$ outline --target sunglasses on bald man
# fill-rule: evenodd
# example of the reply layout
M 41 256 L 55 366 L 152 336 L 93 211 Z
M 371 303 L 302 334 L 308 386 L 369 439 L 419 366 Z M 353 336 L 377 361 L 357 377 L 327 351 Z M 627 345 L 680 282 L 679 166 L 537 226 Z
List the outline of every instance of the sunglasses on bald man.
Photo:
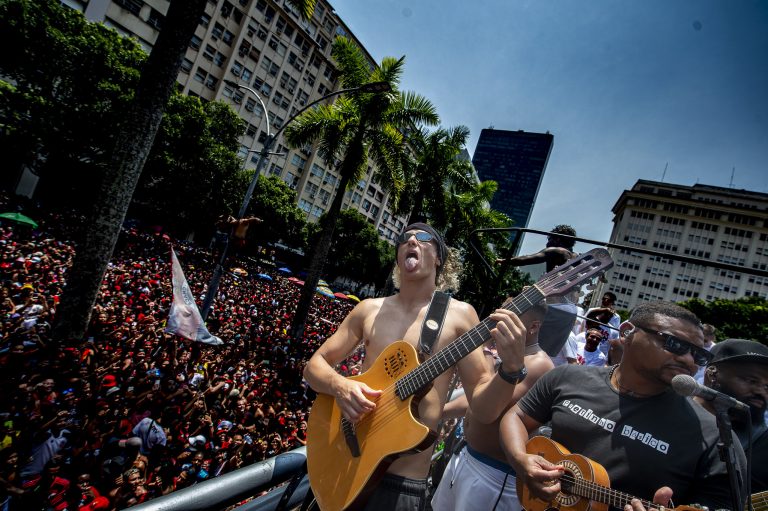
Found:
M 675 336 L 637 325 L 637 328 L 649 334 L 659 336 L 663 342 L 663 349 L 675 355 L 684 355 L 690 352 L 695 363 L 699 366 L 705 366 L 713 359 L 714 355 L 707 350 Z

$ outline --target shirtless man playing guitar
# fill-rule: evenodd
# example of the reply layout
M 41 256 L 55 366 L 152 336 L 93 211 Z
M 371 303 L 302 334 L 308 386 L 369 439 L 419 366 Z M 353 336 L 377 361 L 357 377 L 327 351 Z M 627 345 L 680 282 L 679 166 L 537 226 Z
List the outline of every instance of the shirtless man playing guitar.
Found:
M 447 249 L 442 239 L 433 228 L 425 224 L 413 224 L 406 228 L 397 241 L 397 263 L 400 274 L 400 292 L 392 296 L 365 300 L 356 306 L 330 338 L 316 351 L 307 364 L 304 375 L 311 387 L 319 393 L 333 395 L 344 418 L 356 424 L 375 409 L 382 389 L 371 388 L 362 382 L 341 377 L 334 369 L 362 340 L 365 344 L 366 353 L 363 370 L 368 370 L 379 355 L 394 341 L 403 340 L 417 347 L 423 320 L 447 256 Z M 391 464 L 386 474 L 367 501 L 366 510 L 423 509 L 426 502 L 426 478 L 430 467 L 431 449 L 424 449 L 421 453 L 401 457 Z M 477 349 L 459 361 L 456 367 L 474 412 L 479 421 L 489 423 L 499 418 L 505 403 L 497 397 L 508 392 L 514 385 L 491 371 L 481 351 Z M 509 375 L 522 371 L 526 328 L 514 313 L 500 309 L 489 317 L 498 324 L 490 331 L 502 361 L 501 370 Z M 451 298 L 440 335 L 433 349 L 434 353 L 479 323 L 479 318 L 471 305 Z M 452 372 L 447 371 L 435 379 L 432 387 L 420 401 L 418 407 L 419 421 L 435 430 L 443 411 Z

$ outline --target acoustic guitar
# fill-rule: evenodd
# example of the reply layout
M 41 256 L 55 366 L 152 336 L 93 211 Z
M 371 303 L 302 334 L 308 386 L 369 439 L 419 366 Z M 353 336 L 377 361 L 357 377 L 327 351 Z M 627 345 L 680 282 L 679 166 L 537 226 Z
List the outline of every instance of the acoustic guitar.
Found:
M 553 463 L 564 467 L 565 471 L 559 480 L 562 491 L 551 501 L 545 501 L 533 496 L 528 487 L 522 482 L 522 478 L 517 478 L 517 494 L 525 511 L 567 510 L 572 511 L 607 511 L 609 506 L 621 509 L 637 497 L 610 488 L 609 476 L 603 466 L 584 456 L 572 453 L 560 444 L 544 436 L 535 436 L 528 441 L 526 448 L 527 453 L 536 454 Z M 665 511 L 670 509 L 643 499 L 639 499 L 647 510 Z M 677 511 L 701 511 L 706 508 L 691 506 L 679 506 L 674 508 Z
M 414 347 L 406 341 L 397 341 L 388 346 L 365 373 L 352 378 L 382 392 L 377 401 L 375 410 L 355 424 L 343 418 L 334 397 L 319 393 L 310 411 L 307 434 L 307 460 L 309 480 L 319 508 L 323 511 L 338 511 L 346 509 L 358 509 L 364 505 L 369 494 L 394 460 L 403 455 L 422 451 L 431 446 L 437 434 L 418 420 L 418 404 L 435 379 L 489 339 L 496 322 L 487 318 L 420 364 Z M 604 272 L 614 264 L 606 249 L 592 249 L 545 274 L 534 286 L 527 289 L 504 307 L 520 315 L 548 296 L 563 295 Z

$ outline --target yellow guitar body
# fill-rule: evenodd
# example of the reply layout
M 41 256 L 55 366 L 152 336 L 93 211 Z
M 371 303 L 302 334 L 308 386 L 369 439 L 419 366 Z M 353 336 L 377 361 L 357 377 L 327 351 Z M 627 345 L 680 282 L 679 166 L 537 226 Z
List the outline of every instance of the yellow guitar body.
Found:
M 318 394 L 310 413 L 307 432 L 307 457 L 309 481 L 321 511 L 338 511 L 363 507 L 370 492 L 392 462 L 401 455 L 423 451 L 434 442 L 436 433 L 417 420 L 416 413 L 419 399 L 418 395 L 401 400 L 395 392 L 395 381 L 419 365 L 417 351 L 407 342 L 397 341 L 386 348 L 368 371 L 351 379 L 362 381 L 372 388 L 383 392 L 377 401 L 375 410 L 363 418 L 355 427 L 354 435 L 359 445 L 359 456 L 354 456 L 343 431 L 340 411 L 334 398 L 328 395 Z

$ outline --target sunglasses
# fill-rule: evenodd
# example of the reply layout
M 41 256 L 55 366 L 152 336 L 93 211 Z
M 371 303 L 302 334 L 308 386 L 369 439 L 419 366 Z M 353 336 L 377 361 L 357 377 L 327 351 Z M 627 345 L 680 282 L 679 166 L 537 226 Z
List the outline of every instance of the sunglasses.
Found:
M 417 241 L 421 243 L 427 243 L 434 240 L 434 238 L 431 233 L 421 231 L 419 232 L 407 232 L 401 233 L 398 237 L 397 241 L 397 245 L 403 244 L 409 240 L 413 236 L 415 236 Z
M 690 352 L 695 363 L 699 366 L 705 366 L 715 357 L 709 351 L 677 337 L 673 335 L 657 331 L 640 326 L 635 327 L 649 334 L 659 336 L 664 340 L 663 349 L 675 355 L 684 355 Z

